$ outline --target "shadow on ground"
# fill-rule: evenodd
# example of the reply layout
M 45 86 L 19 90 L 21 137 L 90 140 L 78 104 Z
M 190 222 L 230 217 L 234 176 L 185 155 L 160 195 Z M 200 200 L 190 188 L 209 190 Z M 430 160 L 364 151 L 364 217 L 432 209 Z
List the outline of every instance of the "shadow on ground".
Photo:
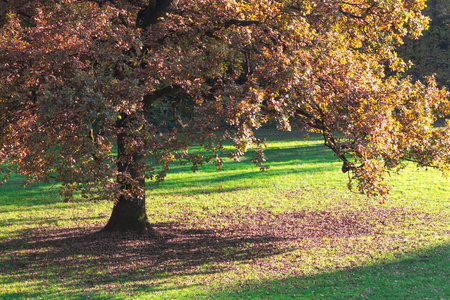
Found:
M 164 282 L 164 277 L 168 278 L 181 275 L 206 274 L 222 271 L 221 263 L 226 263 L 230 261 L 243 260 L 274 255 L 285 250 L 273 246 L 282 238 L 271 236 L 246 236 L 241 233 L 236 235 L 231 231 L 200 228 L 188 228 L 173 224 L 153 224 L 158 234 L 156 238 L 149 235 L 99 233 L 98 230 L 46 230 L 32 229 L 21 232 L 19 238 L 0 243 L 1 254 L 0 271 L 3 275 L 2 284 L 14 285 L 18 284 L 38 287 L 42 284 L 42 290 L 34 292 L 10 293 L 3 291 L 3 298 L 51 297 L 62 298 L 94 297 L 107 294 L 108 298 L 121 290 L 121 286 L 137 286 L 137 291 L 134 287 L 126 289 L 135 292 L 142 290 L 141 282 L 146 282 L 145 289 L 154 292 L 166 290 L 160 284 Z M 198 267 L 211 262 L 215 264 L 205 271 Z M 236 249 L 232 255 L 224 249 Z
M 268 147 L 265 152 L 269 169 L 263 173 L 251 161 L 253 150 L 249 152 L 240 162 L 232 161 L 227 161 L 222 170 L 218 170 L 213 164 L 207 164 L 199 169 L 205 176 L 190 176 L 192 172 L 189 165 L 181 166 L 175 163 L 171 167 L 168 177 L 162 184 L 158 185 L 151 181 L 147 183 L 148 188 L 152 189 L 151 193 L 156 196 L 161 194 L 168 195 L 190 195 L 194 193 L 201 194 L 214 194 L 232 192 L 239 190 L 256 188 L 254 178 L 269 180 L 284 174 L 295 173 L 302 174 L 331 171 L 340 172 L 340 167 L 332 164 L 339 161 L 328 148 L 324 147 L 319 138 L 315 135 L 312 139 L 313 144 L 305 146 L 280 147 Z M 4 210 L 11 210 L 10 206 L 16 206 L 23 210 L 26 206 L 31 209 L 38 205 L 48 205 L 50 210 L 53 204 L 62 202 L 64 198 L 59 195 L 59 184 L 53 182 L 49 184 L 43 183 L 34 183 L 27 187 L 22 187 L 26 177 L 19 175 L 13 175 L 10 180 L 0 186 L 0 214 Z M 285 138 L 295 140 L 301 139 L 301 133 L 295 132 L 276 132 Z M 235 181 L 244 182 L 239 188 L 219 187 L 223 184 Z M 184 174 L 180 179 L 171 177 L 175 174 Z M 180 191 L 179 186 L 187 189 Z M 277 169 L 273 171 L 270 166 Z M 342 178 L 346 178 L 343 174 Z
M 238 264 L 267 263 L 267 270 L 277 273 L 290 268 L 289 263 L 284 262 L 284 270 L 263 259 L 290 253 L 300 247 L 309 252 L 328 247 L 323 240 L 344 240 L 348 238 L 362 238 L 382 233 L 379 226 L 394 227 L 408 217 L 421 218 L 425 222 L 431 221 L 427 215 L 419 216 L 400 209 L 375 209 L 369 208 L 365 211 L 327 212 L 292 212 L 276 215 L 262 209 L 256 212 L 241 212 L 237 215 L 212 215 L 207 219 L 197 219 L 193 216 L 185 216 L 196 223 L 165 223 L 153 224 L 158 236 L 126 234 L 110 234 L 98 233 L 99 228 L 83 229 L 45 229 L 35 228 L 21 231 L 17 238 L 0 241 L 0 271 L 2 284 L 12 286 L 16 284 L 29 287 L 27 291 L 3 291 L 3 298 L 27 298 L 31 297 L 58 298 L 105 298 L 124 297 L 123 290 L 133 296 L 142 294 L 171 293 L 177 289 L 191 288 L 199 282 L 173 282 L 174 278 L 183 279 L 193 275 L 197 279 L 233 271 Z M 432 264 L 443 263 L 449 265 L 448 247 L 431 251 L 437 258 L 427 264 L 424 256 L 417 260 L 406 260 L 389 265 L 368 267 L 365 271 L 351 270 L 330 273 L 325 269 L 316 277 L 299 276 L 284 280 L 259 283 L 246 282 L 238 289 L 224 287 L 225 291 L 210 294 L 206 291 L 199 292 L 198 297 L 227 298 L 264 298 L 265 294 L 278 295 L 284 299 L 306 291 L 306 296 L 314 296 L 313 291 L 330 297 L 354 288 L 360 297 L 370 289 L 375 291 L 397 278 L 400 286 L 415 284 L 415 279 L 404 283 L 407 277 L 398 275 L 399 270 L 416 267 L 418 272 L 433 272 L 439 269 Z M 362 281 L 361 277 L 369 277 L 375 271 L 381 283 L 373 283 L 373 278 Z M 426 287 L 444 293 L 442 286 L 434 286 L 435 282 L 430 282 Z M 391 284 L 390 289 L 395 294 L 396 284 Z M 328 286 L 331 281 L 336 286 Z
M 377 264 L 372 266 L 321 273 L 314 276 L 306 276 L 290 277 L 279 280 L 256 282 L 246 282 L 240 287 L 214 293 L 207 295 L 212 299 L 350 299 L 434 299 L 439 300 L 450 299 L 450 286 L 448 280 L 450 276 L 450 245 L 446 245 L 427 249 L 413 256 L 388 263 Z

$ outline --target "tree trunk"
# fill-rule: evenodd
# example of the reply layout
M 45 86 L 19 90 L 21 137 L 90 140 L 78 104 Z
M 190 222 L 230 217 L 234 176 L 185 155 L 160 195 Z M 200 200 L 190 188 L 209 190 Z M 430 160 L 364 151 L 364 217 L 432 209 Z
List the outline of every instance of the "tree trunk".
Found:
M 135 137 L 127 135 L 127 132 L 132 132 L 132 130 L 126 128 L 129 124 L 131 119 L 137 116 L 128 115 L 122 113 L 116 125 L 120 133 L 117 135 L 118 153 L 118 161 L 117 165 L 119 174 L 123 173 L 128 175 L 135 185 L 131 184 L 128 179 L 118 176 L 117 180 L 121 189 L 132 197 L 128 198 L 122 195 L 118 197 L 109 220 L 103 231 L 141 232 L 152 231 L 146 212 L 145 205 L 145 158 L 139 150 L 129 153 L 126 148 L 127 141 Z M 144 29 L 151 25 L 156 23 L 159 17 L 163 16 L 174 0 L 159 0 L 155 1 L 150 1 L 148 5 L 139 11 L 136 22 L 136 27 Z M 138 188 L 136 189 L 136 182 Z
M 137 201 L 134 199 L 130 199 L 128 200 L 121 198 L 115 205 L 109 220 L 107 224 L 102 230 L 112 232 L 112 231 L 127 232 L 138 232 L 140 233 L 153 231 L 147 217 L 145 206 L 145 201 Z
M 119 174 L 124 174 L 117 177 L 120 188 L 123 193 L 117 199 L 109 220 L 103 231 L 139 232 L 147 232 L 152 230 L 147 215 L 145 205 L 145 180 L 144 176 L 145 164 L 145 158 L 139 150 L 131 152 L 127 149 L 127 142 L 131 137 L 127 135 L 125 127 L 126 120 L 130 117 L 126 116 L 120 120 L 119 126 L 124 130 L 117 135 L 118 153 L 118 160 L 117 165 Z M 124 196 L 127 194 L 132 196 L 130 197 Z

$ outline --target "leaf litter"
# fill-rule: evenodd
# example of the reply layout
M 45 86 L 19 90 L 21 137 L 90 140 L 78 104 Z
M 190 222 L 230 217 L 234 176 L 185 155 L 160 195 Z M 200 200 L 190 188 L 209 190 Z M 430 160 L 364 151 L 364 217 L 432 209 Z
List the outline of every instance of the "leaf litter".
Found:
M 114 293 L 125 284 L 136 283 L 136 289 L 144 283 L 151 290 L 163 285 L 203 284 L 204 288 L 222 288 L 230 284 L 236 284 L 236 278 L 246 278 L 250 281 L 285 277 L 291 275 L 309 275 L 329 270 L 351 268 L 385 258 L 388 251 L 395 256 L 406 255 L 419 249 L 428 237 L 422 234 L 414 235 L 414 231 L 431 223 L 442 224 L 442 220 L 448 216 L 419 212 L 405 208 L 369 207 L 362 209 L 319 211 L 295 211 L 276 214 L 265 208 L 240 208 L 207 213 L 200 216 L 188 212 L 176 221 L 153 224 L 157 235 L 125 233 L 101 233 L 99 227 L 75 228 L 33 228 L 24 230 L 15 238 L 1 242 L 1 270 L 11 276 L 5 278 L 18 281 L 36 280 L 55 281 L 65 278 L 62 284 L 66 289 L 69 284 L 73 292 L 89 286 L 94 290 Z M 439 235 L 439 230 L 429 234 Z M 441 233 L 449 228 L 442 228 Z

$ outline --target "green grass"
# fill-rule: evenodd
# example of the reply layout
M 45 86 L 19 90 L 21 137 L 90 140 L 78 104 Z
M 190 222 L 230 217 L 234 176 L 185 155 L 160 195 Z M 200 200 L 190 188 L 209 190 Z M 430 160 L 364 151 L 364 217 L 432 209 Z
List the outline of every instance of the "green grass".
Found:
M 228 162 L 221 171 L 209 164 L 193 174 L 187 166 L 174 166 L 166 181 L 147 192 L 147 211 L 159 236 L 156 240 L 147 236 L 97 234 L 109 217 L 112 204 L 105 202 L 62 202 L 56 185 L 35 184 L 25 190 L 21 185 L 21 178 L 16 176 L 0 188 L 0 295 L 5 299 L 41 298 L 46 299 L 125 299 L 294 299 L 450 299 L 450 245 L 450 185 L 438 172 L 418 170 L 411 164 L 398 176 L 393 176 L 394 191 L 386 204 L 351 193 L 346 189 L 347 177 L 340 172 L 341 164 L 315 135 L 304 141 L 300 134 L 266 131 L 269 147 L 266 152 L 269 169 L 261 173 L 250 161 L 251 154 L 240 162 Z

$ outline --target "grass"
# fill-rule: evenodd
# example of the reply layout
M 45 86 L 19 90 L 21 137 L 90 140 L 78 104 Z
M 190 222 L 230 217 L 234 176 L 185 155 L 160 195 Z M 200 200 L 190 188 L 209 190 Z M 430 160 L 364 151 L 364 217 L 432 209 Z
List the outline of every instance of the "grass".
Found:
M 26 189 L 21 188 L 21 178 L 17 176 L 0 188 L 0 295 L 5 299 L 41 298 L 46 299 L 125 299 L 353 299 L 450 299 L 448 279 L 450 275 L 450 184 L 435 171 L 423 171 L 409 165 L 400 175 L 391 178 L 395 188 L 390 200 L 385 204 L 351 193 L 346 189 L 347 177 L 340 172 L 341 165 L 316 135 L 304 141 L 299 133 L 264 132 L 270 145 L 267 151 L 269 170 L 262 173 L 246 158 L 239 162 L 228 162 L 221 171 L 210 164 L 192 175 L 187 166 L 175 166 L 164 183 L 149 190 L 147 202 L 148 214 L 158 234 L 158 238 L 135 235 L 106 235 L 97 233 L 108 220 L 112 204 L 105 202 L 83 202 L 65 203 L 60 199 L 57 186 L 36 184 Z

